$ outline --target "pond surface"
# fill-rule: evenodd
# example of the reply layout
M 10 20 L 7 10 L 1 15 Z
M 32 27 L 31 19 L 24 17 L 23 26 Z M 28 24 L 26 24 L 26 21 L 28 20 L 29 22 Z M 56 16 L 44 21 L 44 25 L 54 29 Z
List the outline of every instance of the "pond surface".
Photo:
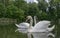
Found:
M 27 38 L 27 34 L 24 34 L 17 32 L 14 31 L 18 28 L 14 25 L 6 25 L 4 26 L 0 26 L 0 38 Z M 42 37 L 47 38 L 47 37 L 46 36 L 47 33 L 33 33 L 32 37 L 33 38 L 33 37 L 36 38 L 33 36 L 38 35 L 35 37 L 39 36 L 37 37 L 41 37 L 44 38 Z M 60 38 L 59 36 L 59 32 L 57 32 L 56 38 Z M 48 37 L 48 38 L 52 38 L 53 37 Z
M 54 36 L 54 34 L 53 37 L 51 36 L 52 34 L 52 33 L 47 33 L 49 32 L 45 33 L 40 32 L 38 33 L 34 33 L 32 34 L 34 38 L 56 38 Z M 50 34 L 51 34 L 51 35 L 48 35 Z
M 15 32 L 16 28 L 15 25 L 6 25 L 4 26 L 0 26 L 0 38 L 27 38 L 27 36 L 28 35 L 24 34 L 18 32 Z

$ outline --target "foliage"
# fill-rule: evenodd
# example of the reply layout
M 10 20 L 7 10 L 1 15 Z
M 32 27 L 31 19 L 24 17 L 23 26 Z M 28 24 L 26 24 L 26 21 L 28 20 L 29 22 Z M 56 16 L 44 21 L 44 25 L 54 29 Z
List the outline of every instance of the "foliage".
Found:
M 5 10 L 4 4 L 0 3 L 0 17 L 3 17 Z M 2 8 L 3 8 L 3 9 L 2 10 Z
M 13 18 L 23 19 L 24 20 L 27 15 L 35 16 L 33 15 L 35 15 L 39 17 L 39 19 L 44 20 L 42 19 L 51 20 L 56 20 L 58 18 L 59 20 L 60 16 L 60 12 L 59 14 L 60 10 L 60 5 L 59 0 L 51 0 L 49 3 L 49 4 L 45 1 L 43 0 L 37 0 L 39 1 L 38 4 L 34 3 L 28 3 L 28 4 L 23 0 L 19 0 L 11 1 L 7 0 L 9 1 L 5 0 L 5 2 L 1 1 L 0 2 L 1 2 L 0 5 L 0 17 L 4 17 Z M 48 7 L 48 13 L 46 10 Z M 50 6 L 48 5 L 50 4 Z M 2 10 L 2 8 L 3 8 L 3 9 Z
M 26 13 L 26 15 L 28 15 L 35 16 L 39 11 L 38 7 L 36 3 L 31 3 L 33 4 L 29 3 L 28 6 L 29 7 Z
M 16 18 L 22 18 L 20 17 L 24 15 L 24 11 L 20 9 L 19 10 L 16 6 L 12 5 L 8 5 L 10 6 L 7 6 L 6 13 L 7 13 L 6 17 L 9 16 L 7 17 Z

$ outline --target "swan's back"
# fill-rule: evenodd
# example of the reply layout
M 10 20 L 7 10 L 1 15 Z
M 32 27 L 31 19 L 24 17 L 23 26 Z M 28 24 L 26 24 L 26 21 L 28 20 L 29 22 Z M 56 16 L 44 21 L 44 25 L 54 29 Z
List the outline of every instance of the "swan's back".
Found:
M 39 32 L 41 32 L 46 31 L 50 23 L 50 21 L 42 21 L 38 22 L 33 28 L 32 31 Z
M 30 24 L 28 23 L 21 23 L 18 25 L 22 28 L 28 28 Z

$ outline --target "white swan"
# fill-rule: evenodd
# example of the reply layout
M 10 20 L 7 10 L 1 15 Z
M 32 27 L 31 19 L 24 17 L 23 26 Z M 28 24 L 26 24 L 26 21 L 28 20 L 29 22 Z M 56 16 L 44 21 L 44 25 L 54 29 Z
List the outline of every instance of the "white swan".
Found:
M 15 32 L 18 31 L 23 33 L 27 33 L 29 27 L 29 23 L 24 23 L 26 22 L 22 23 L 18 24 L 20 25 L 16 24 L 15 24 L 18 28 L 19 29 L 15 30 Z
M 40 21 L 37 23 L 36 20 L 36 16 L 34 16 L 34 21 L 35 27 L 34 25 L 33 31 L 37 32 L 36 35 L 34 32 L 33 34 L 34 38 L 35 38 L 39 37 L 37 38 L 41 37 L 42 38 L 42 36 L 38 36 L 43 34 L 44 35 L 45 33 L 45 36 L 47 32 L 48 33 L 47 36 L 51 36 L 54 37 L 56 36 L 52 33 L 50 32 L 54 30 L 53 29 L 55 28 L 55 25 L 51 26 L 53 27 L 47 27 L 50 25 L 50 21 Z M 45 24 L 43 23 L 45 22 Z M 38 27 L 37 28 L 37 26 L 38 26 Z M 39 27 L 40 27 L 40 28 L 39 29 Z M 36 30 L 37 31 L 35 31 L 35 30 Z M 42 32 L 43 32 L 43 33 L 42 34 Z M 44 38 L 45 38 L 45 37 L 44 36 Z
M 20 25 L 16 24 L 15 24 L 18 28 L 19 29 L 15 30 L 15 32 L 18 31 L 22 33 L 27 33 L 28 37 L 29 38 L 31 38 L 31 33 L 28 32 L 30 28 L 31 30 L 33 28 L 32 23 L 33 25 L 33 20 L 31 16 L 27 16 L 27 20 L 26 21 L 30 20 L 30 23 L 25 22 L 18 24 Z
M 25 21 L 30 20 L 30 23 L 25 22 L 18 24 L 20 25 L 16 24 L 15 25 L 19 28 L 14 32 L 18 31 L 23 33 L 27 33 L 29 28 L 34 28 L 32 27 L 33 21 L 31 16 L 27 16 L 28 19 Z
M 32 30 L 32 32 L 48 32 L 46 31 L 50 32 L 48 31 L 54 31 L 52 30 L 56 27 L 55 26 L 54 24 L 53 26 L 49 28 L 49 27 L 51 24 L 50 23 L 52 22 L 48 21 L 45 21 L 47 20 L 39 21 L 40 22 L 36 23 L 36 16 L 34 16 L 34 24 L 35 24 Z
M 34 27 L 32 26 L 33 22 L 32 17 L 30 16 L 26 17 L 28 18 L 26 21 L 30 20 L 30 24 L 25 22 L 24 23 L 20 23 L 18 26 L 16 23 L 17 28 L 18 27 L 17 31 L 24 33 L 29 33 L 28 36 L 28 38 L 31 38 L 30 34 L 31 36 L 31 33 L 38 32 L 45 32 L 52 31 L 54 29 L 54 25 L 52 28 L 48 28 L 49 24 L 50 26 L 50 21 L 41 21 L 37 23 L 36 24 L 36 19 L 35 22 L 35 26 Z

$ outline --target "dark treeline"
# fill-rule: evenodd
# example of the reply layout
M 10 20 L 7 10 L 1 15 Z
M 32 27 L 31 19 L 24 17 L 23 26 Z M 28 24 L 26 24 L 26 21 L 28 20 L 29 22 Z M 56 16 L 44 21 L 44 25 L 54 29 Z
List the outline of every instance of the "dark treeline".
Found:
M 49 3 L 49 4 L 45 1 L 43 0 L 39 1 L 41 0 L 37 0 L 40 2 L 38 4 L 34 3 L 28 3 L 28 4 L 23 0 L 14 0 L 16 1 L 10 0 L 1 0 L 0 3 L 0 18 L 3 17 L 10 18 L 14 18 L 23 19 L 24 20 L 26 16 L 31 15 L 32 16 L 36 16 L 34 15 L 38 16 L 39 20 L 44 20 L 42 19 L 49 20 L 55 20 L 60 18 L 59 14 L 60 15 L 59 11 L 60 13 L 60 4 L 59 0 L 51 0 Z M 49 7 L 49 5 L 50 5 L 50 6 Z
M 51 0 L 48 4 L 46 1 L 42 0 L 38 0 L 39 3 L 38 4 L 34 3 L 28 3 L 28 4 L 23 0 L 14 0 L 16 1 L 10 0 L 1 0 L 0 3 L 0 18 L 3 17 L 10 18 L 14 18 L 23 19 L 24 20 L 26 16 L 31 15 L 32 16 L 36 16 L 34 15 L 38 16 L 39 20 L 44 20 L 42 19 L 47 20 L 55 20 L 60 18 L 60 15 L 59 17 L 60 13 L 59 14 L 60 10 L 60 4 L 59 0 Z

